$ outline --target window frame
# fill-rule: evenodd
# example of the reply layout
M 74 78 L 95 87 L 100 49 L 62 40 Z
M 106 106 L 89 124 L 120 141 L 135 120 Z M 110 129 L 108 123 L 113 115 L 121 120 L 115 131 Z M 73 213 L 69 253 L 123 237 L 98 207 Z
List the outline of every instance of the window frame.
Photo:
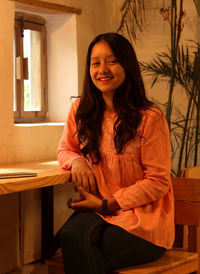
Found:
M 47 69 L 47 40 L 46 27 L 46 23 L 45 19 L 37 15 L 19 12 L 15 12 L 15 37 L 14 41 L 15 45 L 15 54 L 14 58 L 20 55 L 22 62 L 21 66 L 23 71 L 24 60 L 23 51 L 23 30 L 27 29 L 39 31 L 41 36 L 41 96 L 41 111 L 24 111 L 24 79 L 17 79 L 15 75 L 15 87 L 16 97 L 15 101 L 16 105 L 16 109 L 14 112 L 14 123 L 32 123 L 43 122 L 47 121 L 48 102 L 47 97 L 48 92 Z

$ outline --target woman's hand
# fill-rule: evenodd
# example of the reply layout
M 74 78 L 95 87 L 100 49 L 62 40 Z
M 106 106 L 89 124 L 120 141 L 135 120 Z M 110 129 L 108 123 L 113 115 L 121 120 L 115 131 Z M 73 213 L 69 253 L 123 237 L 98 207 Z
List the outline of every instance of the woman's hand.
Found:
M 83 159 L 79 158 L 72 162 L 71 172 L 72 178 L 72 184 L 75 191 L 78 192 L 78 188 L 79 186 L 83 187 L 86 191 L 91 193 L 95 195 L 97 194 L 97 188 L 96 186 L 95 177 L 92 171 L 88 165 Z
M 106 201 L 108 201 L 108 208 L 107 212 L 102 212 L 102 200 L 94 195 L 86 191 L 81 187 L 79 187 L 79 191 L 80 195 L 81 198 L 73 200 L 71 198 L 68 202 L 68 207 L 73 209 L 77 211 L 93 211 L 106 214 L 112 214 L 116 211 L 120 209 L 120 207 L 114 197 L 112 197 Z
M 90 211 L 101 212 L 102 208 L 101 206 L 102 204 L 102 200 L 98 198 L 94 195 L 90 193 L 83 189 L 83 187 L 79 187 L 79 191 L 80 195 L 81 198 L 73 200 L 71 198 L 68 202 L 68 207 L 78 211 Z

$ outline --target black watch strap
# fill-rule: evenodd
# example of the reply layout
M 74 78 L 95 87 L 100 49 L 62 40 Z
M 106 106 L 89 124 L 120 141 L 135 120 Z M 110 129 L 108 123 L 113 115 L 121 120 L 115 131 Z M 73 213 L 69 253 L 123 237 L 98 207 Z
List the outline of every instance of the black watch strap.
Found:
M 106 212 L 108 209 L 108 202 L 105 198 L 103 201 L 102 199 L 102 212 Z

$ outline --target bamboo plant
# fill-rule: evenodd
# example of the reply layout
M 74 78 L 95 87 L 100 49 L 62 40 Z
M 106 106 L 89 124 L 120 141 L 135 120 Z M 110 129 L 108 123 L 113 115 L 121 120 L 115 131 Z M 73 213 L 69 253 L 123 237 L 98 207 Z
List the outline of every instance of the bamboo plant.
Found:
M 152 86 L 156 84 L 156 82 L 162 78 L 168 79 L 170 84 L 169 86 L 168 101 L 163 106 L 165 109 L 166 118 L 168 122 L 171 136 L 172 160 L 178 161 L 177 165 L 172 167 L 172 174 L 177 175 L 183 167 L 187 167 L 193 158 L 192 165 L 196 166 L 199 162 L 198 156 L 199 154 L 200 132 L 199 128 L 200 124 L 200 44 L 194 42 L 192 46 L 186 46 L 180 45 L 180 39 L 183 28 L 183 18 L 185 15 L 183 8 L 183 0 L 171 0 L 171 7 L 161 9 L 160 12 L 163 16 L 164 19 L 168 21 L 170 25 L 171 39 L 170 47 L 167 52 L 159 53 L 150 63 L 141 63 L 141 69 L 145 72 L 153 76 Z M 121 8 L 122 18 L 118 31 L 122 32 L 125 28 L 132 42 L 137 40 L 137 36 L 132 34 L 136 32 L 136 28 L 142 31 L 144 19 L 145 6 L 143 0 L 125 0 Z M 177 84 L 183 87 L 188 99 L 187 104 L 187 109 L 185 114 L 178 110 L 174 102 L 174 88 Z M 200 15 L 200 0 L 194 0 L 195 5 L 198 13 Z M 176 113 L 176 118 L 172 120 L 172 113 Z M 134 15 L 130 15 L 134 11 Z
M 170 122 L 171 143 L 172 151 L 172 160 L 178 155 L 178 165 L 177 169 L 172 170 L 174 174 L 178 174 L 182 167 L 188 167 L 188 162 L 193 154 L 193 160 L 192 165 L 197 165 L 199 158 L 198 160 L 200 137 L 199 133 L 200 115 L 200 44 L 194 42 L 194 46 L 179 46 L 177 53 L 176 63 L 174 75 L 175 75 L 174 83 L 180 85 L 186 93 L 188 100 L 186 110 L 186 114 L 184 114 L 175 106 L 171 106 L 171 113 L 174 107 L 176 114 L 176 119 L 172 119 Z M 149 63 L 140 63 L 141 70 L 153 77 L 152 86 L 161 78 L 170 79 L 172 67 L 171 66 L 171 53 L 169 49 L 168 53 L 163 52 L 159 54 Z M 166 107 L 165 112 L 166 113 L 169 106 L 168 103 L 164 105 Z

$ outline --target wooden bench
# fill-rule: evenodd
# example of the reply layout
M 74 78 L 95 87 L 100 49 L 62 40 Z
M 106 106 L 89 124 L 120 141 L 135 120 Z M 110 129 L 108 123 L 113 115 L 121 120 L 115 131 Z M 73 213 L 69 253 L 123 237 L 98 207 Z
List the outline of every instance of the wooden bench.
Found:
M 200 248 L 200 179 L 180 178 L 172 178 L 175 200 L 175 214 L 176 232 L 177 230 L 174 246 L 171 250 L 167 250 L 163 257 L 153 262 L 120 269 L 113 271 L 112 274 L 139 274 L 143 273 L 148 274 L 155 274 L 159 273 L 172 274 L 185 274 L 195 272 L 200 274 L 199 268 Z M 48 274 L 64 274 L 64 272 L 61 255 L 59 254 L 45 261 L 48 266 Z M 180 229 L 184 226 L 187 226 L 187 234 L 182 232 L 186 230 Z

